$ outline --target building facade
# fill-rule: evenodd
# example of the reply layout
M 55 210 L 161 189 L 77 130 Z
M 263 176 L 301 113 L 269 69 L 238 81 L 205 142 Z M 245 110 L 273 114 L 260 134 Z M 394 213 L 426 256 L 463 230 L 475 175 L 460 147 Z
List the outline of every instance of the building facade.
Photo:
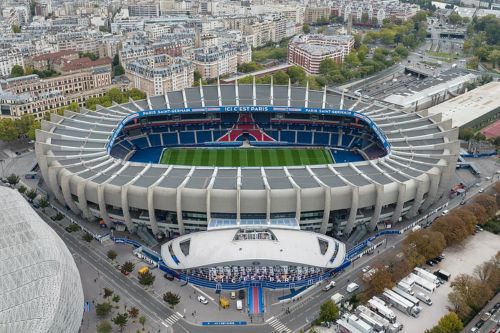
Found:
M 194 54 L 193 63 L 204 79 L 213 79 L 228 74 L 233 74 L 237 72 L 237 66 L 240 64 L 250 62 L 252 56 L 250 47 L 244 43 L 238 43 L 240 44 L 226 45 L 219 47 L 211 47 L 194 50 Z
M 2 77 L 6 77 L 10 76 L 12 68 L 17 65 L 24 67 L 24 60 L 22 54 L 16 50 L 8 49 L 10 50 L 6 50 L 0 51 L 0 74 Z

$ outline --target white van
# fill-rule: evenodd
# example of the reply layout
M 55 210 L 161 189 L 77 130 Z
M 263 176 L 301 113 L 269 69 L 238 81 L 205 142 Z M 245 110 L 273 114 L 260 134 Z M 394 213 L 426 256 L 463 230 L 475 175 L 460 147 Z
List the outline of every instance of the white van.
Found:
M 237 300 L 236 302 L 236 306 L 237 310 L 241 310 L 243 309 L 243 305 L 242 300 Z
M 330 281 L 328 284 L 323 287 L 323 291 L 328 291 L 334 287 L 335 287 L 335 283 L 334 281 Z
M 346 288 L 347 292 L 351 293 L 352 292 L 353 292 L 359 288 L 359 285 L 355 283 L 350 283 Z

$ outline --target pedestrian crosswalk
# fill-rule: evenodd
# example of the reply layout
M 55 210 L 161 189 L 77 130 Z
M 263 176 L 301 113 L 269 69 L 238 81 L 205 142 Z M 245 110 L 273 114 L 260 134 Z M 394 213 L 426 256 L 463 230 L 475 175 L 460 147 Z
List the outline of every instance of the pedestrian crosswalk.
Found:
M 164 326 L 168 327 L 169 325 L 171 326 L 175 324 L 182 316 L 180 313 L 177 312 L 173 314 L 165 319 L 162 323 Z
M 292 330 L 288 328 L 276 318 L 274 317 L 272 317 L 266 320 L 267 324 L 268 324 L 273 327 L 274 330 L 280 333 L 291 333 L 292 331 Z

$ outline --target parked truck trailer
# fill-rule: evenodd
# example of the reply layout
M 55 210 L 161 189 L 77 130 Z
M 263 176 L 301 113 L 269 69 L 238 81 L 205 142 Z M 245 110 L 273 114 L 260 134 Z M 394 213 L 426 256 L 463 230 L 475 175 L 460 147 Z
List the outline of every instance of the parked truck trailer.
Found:
M 436 275 L 421 268 L 417 267 L 414 268 L 414 273 L 417 275 L 430 282 L 436 284 L 436 286 L 440 286 L 440 282 Z
M 359 317 L 370 324 L 377 332 L 395 333 L 402 330 L 402 324 L 396 322 L 392 324 L 385 318 L 363 305 L 361 305 L 356 308 L 356 312 Z
M 403 297 L 414 304 L 414 305 L 419 306 L 420 300 L 413 296 L 400 289 L 397 287 L 393 287 L 392 290 L 393 291 L 397 294 Z
M 388 308 L 382 300 L 377 297 L 374 297 L 368 301 L 367 306 L 372 310 L 378 314 L 385 318 L 391 323 L 395 323 L 396 321 L 396 316 L 392 310 Z
M 397 309 L 402 312 L 414 317 L 418 317 L 421 310 L 420 308 L 396 293 L 389 289 L 385 289 L 382 295 L 383 300 L 390 304 Z

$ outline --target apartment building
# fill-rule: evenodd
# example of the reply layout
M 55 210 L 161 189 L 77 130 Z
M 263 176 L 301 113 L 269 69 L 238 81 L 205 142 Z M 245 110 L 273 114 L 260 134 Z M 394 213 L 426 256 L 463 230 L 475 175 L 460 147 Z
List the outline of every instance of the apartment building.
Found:
M 140 3 L 130 4 L 128 6 L 128 12 L 130 17 L 159 17 L 160 15 L 160 4 L 158 3 L 144 3 L 138 2 Z
M 305 71 L 311 74 L 318 74 L 319 72 L 321 62 L 325 59 L 328 58 L 332 59 L 338 63 L 341 63 L 346 55 L 349 54 L 354 45 L 354 38 L 349 35 L 343 35 L 327 36 L 317 34 L 319 35 L 303 35 L 297 36 L 289 43 L 288 52 L 288 62 L 303 67 Z
M 251 50 L 246 43 L 234 43 L 221 46 L 216 46 L 203 49 L 202 48 L 194 50 L 194 56 L 193 63 L 204 79 L 213 79 L 228 74 L 233 74 L 237 72 L 237 66 L 242 63 L 251 62 Z
M 305 8 L 304 17 L 304 23 L 306 23 L 310 24 L 315 23 L 322 19 L 329 19 L 331 8 L 329 7 L 309 7 L 309 6 Z
M 53 69 L 56 67 L 59 68 L 65 61 L 69 61 L 74 60 L 79 58 L 78 52 L 74 50 L 64 50 L 58 52 L 41 54 L 32 58 L 29 62 L 33 67 L 34 69 L 42 71 L 44 70 Z
M 19 65 L 24 67 L 24 62 L 23 57 L 19 50 L 13 49 L 6 49 L 0 51 L 0 76 L 4 77 L 8 77 L 10 74 L 12 69 L 15 65 Z
M 176 58 L 165 55 L 156 55 L 156 56 L 141 58 L 126 64 L 125 69 L 126 75 L 130 81 L 133 87 L 140 89 L 150 96 L 165 94 L 170 91 L 179 90 L 193 86 L 193 79 L 194 67 L 192 62 L 181 58 Z

